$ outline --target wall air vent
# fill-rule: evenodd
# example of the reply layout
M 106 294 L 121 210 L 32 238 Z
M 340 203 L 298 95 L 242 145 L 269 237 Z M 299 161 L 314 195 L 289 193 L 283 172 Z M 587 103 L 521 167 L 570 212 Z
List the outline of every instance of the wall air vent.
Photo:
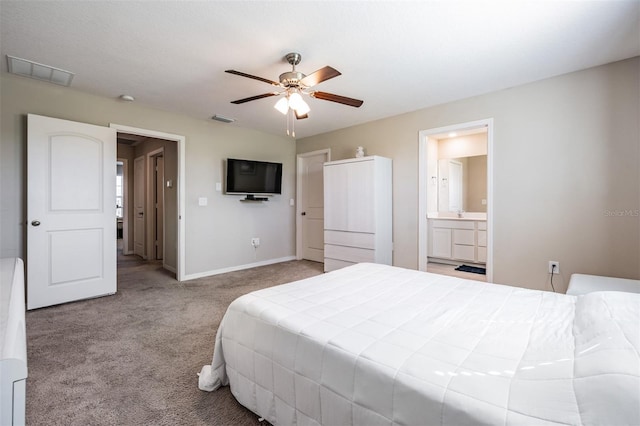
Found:
M 213 118 L 211 119 L 225 123 L 231 123 L 236 121 L 236 119 L 230 118 L 228 118 L 217 114 L 211 117 Z
M 57 68 L 16 57 L 7 55 L 8 71 L 14 74 L 69 87 L 75 74 L 73 73 Z

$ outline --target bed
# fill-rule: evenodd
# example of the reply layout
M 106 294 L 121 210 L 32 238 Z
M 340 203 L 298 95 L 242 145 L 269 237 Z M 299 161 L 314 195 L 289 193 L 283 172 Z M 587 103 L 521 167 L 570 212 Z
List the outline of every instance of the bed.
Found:
M 490 284 L 376 264 L 358 264 L 323 275 L 250 293 L 235 300 L 229 307 L 217 331 L 212 364 L 204 366 L 199 376 L 199 388 L 208 392 L 228 384 L 237 401 L 274 425 L 458 425 L 503 424 L 640 425 L 640 294 L 601 292 L 575 296 Z

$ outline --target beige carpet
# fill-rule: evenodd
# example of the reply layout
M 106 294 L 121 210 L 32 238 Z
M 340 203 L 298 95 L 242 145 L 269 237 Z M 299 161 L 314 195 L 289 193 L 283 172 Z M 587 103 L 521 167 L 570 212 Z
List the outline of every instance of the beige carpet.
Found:
M 197 373 L 203 365 L 211 362 L 216 329 L 229 303 L 240 295 L 259 289 L 316 275 L 322 273 L 322 264 L 306 261 L 293 261 L 179 283 L 157 263 L 141 262 L 133 256 L 119 256 L 118 291 L 116 295 L 31 311 L 26 315 L 28 344 L 27 425 L 243 425 L 260 424 L 255 415 L 235 401 L 227 386 L 209 394 L 197 389 Z

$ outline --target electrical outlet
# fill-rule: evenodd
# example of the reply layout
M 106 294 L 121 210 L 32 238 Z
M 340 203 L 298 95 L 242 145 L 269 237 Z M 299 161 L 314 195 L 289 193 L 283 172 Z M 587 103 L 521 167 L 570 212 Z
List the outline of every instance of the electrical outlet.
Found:
M 257 247 L 260 246 L 260 238 L 256 237 L 255 237 L 251 239 L 251 244 L 253 247 Z
M 548 271 L 549 273 L 558 274 L 560 273 L 560 270 L 559 261 L 549 261 Z M 555 269 L 554 267 L 555 265 Z

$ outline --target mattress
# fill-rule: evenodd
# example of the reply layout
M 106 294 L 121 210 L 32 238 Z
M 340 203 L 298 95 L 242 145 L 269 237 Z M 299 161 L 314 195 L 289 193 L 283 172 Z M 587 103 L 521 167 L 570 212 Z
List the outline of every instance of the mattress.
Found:
M 250 293 L 235 300 L 229 307 L 217 331 L 212 364 L 203 367 L 199 379 L 199 389 L 211 391 L 228 384 L 237 401 L 274 425 L 428 425 L 503 424 L 640 425 L 640 295 L 615 292 L 597 292 L 578 297 L 472 281 L 377 264 L 358 264 L 331 273 Z

